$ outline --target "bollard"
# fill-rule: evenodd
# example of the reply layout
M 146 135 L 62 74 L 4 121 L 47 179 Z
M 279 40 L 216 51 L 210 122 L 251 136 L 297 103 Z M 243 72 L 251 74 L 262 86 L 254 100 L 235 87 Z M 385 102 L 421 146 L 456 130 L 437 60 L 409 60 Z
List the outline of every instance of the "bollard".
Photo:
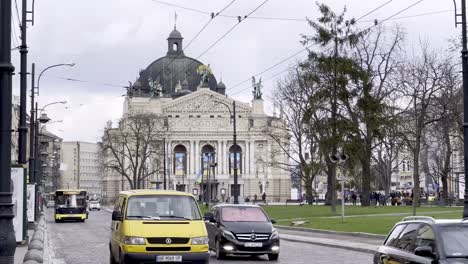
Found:
M 30 261 L 34 261 L 39 263 L 43 263 L 43 252 L 38 250 L 32 249 L 25 254 L 25 256 L 23 262 Z

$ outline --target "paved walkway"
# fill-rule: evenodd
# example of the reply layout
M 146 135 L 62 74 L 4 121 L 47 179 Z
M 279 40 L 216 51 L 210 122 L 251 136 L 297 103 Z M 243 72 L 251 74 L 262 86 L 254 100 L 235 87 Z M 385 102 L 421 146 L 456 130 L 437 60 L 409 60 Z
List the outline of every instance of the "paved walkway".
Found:
M 377 249 L 383 242 L 385 238 L 372 238 L 356 236 L 347 235 L 343 235 L 338 232 L 334 234 L 328 233 L 307 232 L 299 231 L 284 230 L 280 229 L 280 238 L 284 240 L 302 243 L 306 243 L 339 248 L 373 254 Z
M 26 243 L 22 245 L 21 244 L 17 244 L 15 252 L 14 260 L 14 264 L 19 264 L 23 263 L 23 261 L 24 257 L 28 250 L 28 243 Z M 28 234 L 28 238 L 29 240 L 31 239 L 34 232 L 34 230 L 30 229 L 27 230 Z

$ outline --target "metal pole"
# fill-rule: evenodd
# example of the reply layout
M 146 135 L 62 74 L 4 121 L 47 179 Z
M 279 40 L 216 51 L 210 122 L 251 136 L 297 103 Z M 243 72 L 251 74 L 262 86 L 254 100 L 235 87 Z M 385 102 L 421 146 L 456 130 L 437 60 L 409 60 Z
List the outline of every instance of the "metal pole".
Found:
M 210 207 L 211 199 L 211 153 L 209 153 L 208 156 L 208 162 L 207 175 L 208 177 L 207 182 L 208 186 L 207 188 L 208 192 L 206 204 L 208 208 Z
M 234 148 L 233 152 L 234 156 L 234 162 L 233 166 L 234 174 L 234 204 L 238 204 L 239 202 L 238 198 L 239 194 L 238 181 L 238 177 L 237 158 L 237 143 L 236 124 L 236 105 L 234 100 L 233 102 L 233 140 Z
M 463 126 L 464 130 L 464 175 L 465 179 L 464 198 L 464 202 L 463 217 L 468 217 L 468 154 L 468 95 L 468 50 L 467 45 L 466 12 L 466 0 L 462 0 L 462 39 L 463 45 L 462 52 L 462 60 L 463 82 L 464 108 L 464 122 Z
M 164 170 L 163 175 L 163 184 L 164 190 L 167 190 L 166 175 L 166 141 L 164 137 L 163 139 L 163 172 Z
M 27 0 L 22 0 L 22 11 L 21 34 L 21 40 L 22 42 L 20 48 L 20 87 L 20 100 L 18 136 L 18 145 L 19 149 L 18 154 L 18 163 L 22 165 L 26 164 L 26 139 L 27 135 L 26 114 L 27 80 L 27 55 L 28 51 L 26 41 L 27 23 L 26 18 Z
M 14 68 L 11 62 L 11 0 L 1 0 L 0 3 L 0 263 L 13 264 L 16 247 L 16 240 L 13 225 L 13 217 L 14 219 L 11 186 L 11 143 L 12 99 L 12 76 Z
M 344 187 L 344 179 L 343 177 L 341 184 L 342 199 L 341 212 L 341 218 L 343 224 L 344 222 L 344 212 L 345 208 L 344 204 L 345 200 Z
M 34 173 L 35 151 L 34 145 L 35 125 L 35 112 L 34 107 L 35 103 L 34 101 L 35 93 L 34 89 L 35 83 L 35 63 L 32 63 L 31 76 L 31 92 L 30 97 L 31 95 L 30 116 L 30 131 L 29 136 L 30 140 L 29 145 L 29 172 L 30 182 L 36 183 L 36 178 Z
M 40 166 L 39 153 L 40 151 L 38 145 L 39 126 L 38 121 L 38 104 L 36 101 L 35 106 L 36 111 L 35 109 L 36 116 L 35 114 L 34 128 L 35 132 L 34 133 L 34 166 L 35 188 L 35 221 L 39 220 L 38 219 L 39 213 L 39 190 L 38 190 L 40 185 L 39 164 Z

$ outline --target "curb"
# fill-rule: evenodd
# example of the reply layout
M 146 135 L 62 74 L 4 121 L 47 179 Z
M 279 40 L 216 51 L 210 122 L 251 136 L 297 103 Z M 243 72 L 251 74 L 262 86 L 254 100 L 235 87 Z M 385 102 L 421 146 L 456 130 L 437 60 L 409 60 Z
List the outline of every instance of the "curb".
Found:
M 337 244 L 326 243 L 322 242 L 308 241 L 296 239 L 286 238 L 280 236 L 280 239 L 283 240 L 293 242 L 301 243 L 306 244 L 310 244 L 322 246 L 337 248 L 353 251 L 365 253 L 369 254 L 373 254 L 377 251 L 375 250 L 367 249 L 363 248 L 359 248 L 348 246 L 341 245 Z
M 338 235 L 342 235 L 356 237 L 368 238 L 375 239 L 379 239 L 383 240 L 387 237 L 385 235 L 381 235 L 368 233 L 358 232 L 346 232 L 327 230 L 310 228 L 298 227 L 294 227 L 278 225 L 275 225 L 275 228 L 282 230 L 297 231 L 313 233 L 331 234 Z
M 36 224 L 35 230 L 32 236 L 32 238 L 28 245 L 28 250 L 25 255 L 23 259 L 23 264 L 37 264 L 44 263 L 44 258 L 45 238 L 45 228 L 46 230 L 45 218 L 43 214 L 41 214 L 40 218 L 37 225 Z

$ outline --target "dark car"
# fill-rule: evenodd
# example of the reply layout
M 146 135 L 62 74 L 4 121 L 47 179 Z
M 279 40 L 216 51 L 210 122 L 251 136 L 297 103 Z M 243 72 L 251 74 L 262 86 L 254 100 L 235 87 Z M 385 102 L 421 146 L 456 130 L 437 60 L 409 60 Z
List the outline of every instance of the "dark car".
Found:
M 431 217 L 416 216 L 414 217 L 407 217 L 395 225 L 387 237 L 383 245 L 379 247 L 374 256 L 374 263 L 390 263 L 394 264 L 399 263 L 413 263 L 432 264 L 437 263 L 441 264 L 456 263 L 468 263 L 468 219 L 444 220 L 435 219 Z
M 242 255 L 260 255 L 267 254 L 270 260 L 277 260 L 279 256 L 280 247 L 280 241 L 278 232 L 272 225 L 275 221 L 269 218 L 261 207 L 254 205 L 241 205 L 226 204 L 214 206 L 210 212 L 205 213 L 205 221 L 209 239 L 209 247 L 216 252 L 217 259 L 223 259 L 227 254 Z

